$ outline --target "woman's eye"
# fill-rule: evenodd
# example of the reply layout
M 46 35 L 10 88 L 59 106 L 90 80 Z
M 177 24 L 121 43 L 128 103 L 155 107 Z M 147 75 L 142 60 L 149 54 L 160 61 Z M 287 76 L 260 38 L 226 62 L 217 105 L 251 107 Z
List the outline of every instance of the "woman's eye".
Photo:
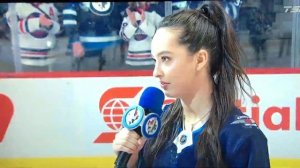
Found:
M 169 59 L 169 57 L 163 56 L 161 58 L 163 62 L 170 60 Z

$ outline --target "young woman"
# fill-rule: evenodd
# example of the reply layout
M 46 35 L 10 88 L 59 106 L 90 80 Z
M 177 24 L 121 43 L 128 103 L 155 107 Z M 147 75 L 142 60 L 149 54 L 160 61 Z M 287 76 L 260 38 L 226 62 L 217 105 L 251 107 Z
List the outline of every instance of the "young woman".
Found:
M 240 64 L 240 49 L 230 20 L 220 5 L 214 1 L 202 5 L 200 9 L 183 11 L 167 17 L 161 22 L 153 38 L 151 50 L 153 57 L 156 62 L 153 75 L 158 78 L 167 96 L 177 98 L 175 102 L 165 108 L 161 118 L 162 126 L 157 138 L 149 139 L 140 138 L 135 132 L 123 129 L 117 134 L 113 143 L 114 152 L 123 151 L 132 154 L 127 167 L 270 167 L 267 140 L 262 131 L 258 128 L 253 120 L 241 112 L 234 104 L 238 94 L 244 92 L 249 95 L 243 84 L 247 85 L 252 89 L 248 78 Z

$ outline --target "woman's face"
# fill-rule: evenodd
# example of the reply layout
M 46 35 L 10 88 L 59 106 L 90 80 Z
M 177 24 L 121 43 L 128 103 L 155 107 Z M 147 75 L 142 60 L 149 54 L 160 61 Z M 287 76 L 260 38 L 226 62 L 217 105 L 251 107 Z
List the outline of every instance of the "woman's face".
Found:
M 189 53 L 185 45 L 180 45 L 178 42 L 180 30 L 176 30 L 168 28 L 159 28 L 153 38 L 151 48 L 152 55 L 155 61 L 156 61 L 155 66 L 153 73 L 153 76 L 157 77 L 160 80 L 161 86 L 165 91 L 165 94 L 169 97 L 181 98 L 188 95 L 192 93 L 195 87 L 196 83 L 196 63 L 193 54 Z

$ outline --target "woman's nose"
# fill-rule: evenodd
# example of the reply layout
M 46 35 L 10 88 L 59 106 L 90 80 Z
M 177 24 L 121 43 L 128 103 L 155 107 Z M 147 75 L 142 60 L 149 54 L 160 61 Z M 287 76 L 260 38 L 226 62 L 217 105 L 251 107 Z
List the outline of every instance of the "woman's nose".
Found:
M 157 62 L 156 61 L 155 66 L 153 72 L 153 76 L 159 78 L 162 74 L 161 70 Z

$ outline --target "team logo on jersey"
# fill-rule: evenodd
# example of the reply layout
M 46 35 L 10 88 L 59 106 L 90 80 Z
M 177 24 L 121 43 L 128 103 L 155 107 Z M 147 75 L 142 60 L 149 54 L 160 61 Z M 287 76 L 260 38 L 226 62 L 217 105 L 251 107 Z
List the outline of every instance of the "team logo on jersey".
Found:
M 34 12 L 30 14 L 27 18 L 25 24 L 25 28 L 27 32 L 31 35 L 36 38 L 44 38 L 48 36 L 48 34 L 49 34 L 47 30 L 43 29 L 38 29 L 34 31 L 29 31 L 29 24 L 28 26 L 29 19 L 35 18 L 39 18 L 40 17 L 40 13 L 36 12 Z
M 242 3 L 243 2 L 239 0 L 235 0 L 230 2 L 225 2 L 224 7 L 225 10 L 227 14 L 229 14 L 232 18 L 234 20 L 238 18 L 239 12 L 240 7 Z
M 112 12 L 114 5 L 114 3 L 112 2 L 90 2 L 90 7 L 91 13 L 92 11 L 95 15 L 104 16 L 108 15 Z
M 147 38 L 148 37 L 147 34 L 144 33 L 143 30 L 142 30 L 139 28 L 138 28 L 135 33 L 134 35 L 134 39 L 137 41 L 141 41 Z M 137 21 L 137 22 L 139 26 L 139 21 Z
M 186 135 L 182 135 L 180 138 L 180 143 L 181 145 L 185 144 L 187 140 L 187 136 Z
M 192 131 L 186 130 L 182 130 L 174 140 L 173 143 L 176 145 L 177 149 L 177 153 L 181 153 L 181 151 L 187 147 L 192 145 L 193 143 L 193 135 Z

